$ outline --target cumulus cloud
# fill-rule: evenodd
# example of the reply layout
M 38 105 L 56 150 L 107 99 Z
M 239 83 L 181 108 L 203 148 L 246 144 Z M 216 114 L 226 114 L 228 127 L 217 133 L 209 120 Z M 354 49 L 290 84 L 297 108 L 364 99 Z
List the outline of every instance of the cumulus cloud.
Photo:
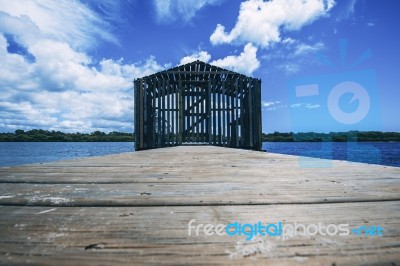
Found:
M 294 0 L 276 0 L 264 2 L 263 0 L 248 0 L 241 4 L 238 18 L 236 24 L 230 32 L 226 32 L 225 26 L 218 24 L 215 30 L 210 37 L 211 43 L 215 45 L 226 43 L 235 43 L 240 44 L 250 42 L 261 47 L 267 47 L 272 43 L 281 41 L 281 31 L 295 31 L 323 16 L 326 16 L 335 3 L 334 0 L 306 0 L 302 1 Z
M 90 132 L 96 130 L 111 131 L 116 130 L 133 131 L 133 79 L 159 71 L 170 66 L 158 64 L 153 56 L 135 63 L 126 63 L 122 60 L 103 59 L 99 62 L 90 56 L 87 50 L 95 46 L 98 40 L 117 42 L 114 36 L 109 32 L 108 27 L 89 7 L 77 1 L 8 1 L 0 0 L 0 61 L 3 65 L 0 69 L 0 130 L 7 131 L 21 129 L 43 128 L 73 132 Z M 24 52 L 11 52 L 10 48 L 13 44 L 22 47 Z
M 226 0 L 198 0 L 194 1 L 180 0 L 154 0 L 154 5 L 156 13 L 156 17 L 159 22 L 167 23 L 175 21 L 179 18 L 185 22 L 189 22 L 196 14 L 198 11 L 208 5 L 216 5 Z
M 234 71 L 240 73 L 247 75 L 251 75 L 255 70 L 259 68 L 261 62 L 257 58 L 257 48 L 249 42 L 244 48 L 243 52 L 237 56 L 231 55 L 224 58 L 212 61 L 211 64 L 224 68 L 226 68 Z
M 158 72 L 171 66 L 170 64 L 161 65 L 156 61 L 154 56 L 151 56 L 143 62 L 142 61 L 132 64 L 124 64 L 123 61 L 124 59 L 122 58 L 118 60 L 107 59 L 103 59 L 100 63 L 101 68 L 101 72 L 104 74 L 118 76 L 127 78 L 132 77 L 137 78 L 149 75 Z
M 257 58 L 257 48 L 250 43 L 244 47 L 243 52 L 238 55 L 230 55 L 223 58 L 211 61 L 210 64 L 220 67 L 228 69 L 239 73 L 247 75 L 251 75 L 255 70 L 259 68 L 261 62 Z M 198 60 L 205 62 L 209 62 L 211 59 L 211 55 L 206 51 L 200 51 L 184 57 L 180 59 L 180 64 L 184 64 L 192 62 Z
M 180 64 L 184 64 L 192 62 L 198 60 L 205 62 L 209 62 L 210 58 L 211 60 L 211 56 L 208 52 L 204 51 L 200 51 L 198 52 L 184 57 L 180 60 Z
M 8 43 L 5 37 L 0 33 L 0 59 L 2 66 L 0 69 L 0 84 L 3 94 L 8 88 L 17 86 L 21 90 L 31 89 L 32 85 L 30 81 L 31 79 L 33 70 L 23 56 L 16 54 L 11 54 L 7 52 Z

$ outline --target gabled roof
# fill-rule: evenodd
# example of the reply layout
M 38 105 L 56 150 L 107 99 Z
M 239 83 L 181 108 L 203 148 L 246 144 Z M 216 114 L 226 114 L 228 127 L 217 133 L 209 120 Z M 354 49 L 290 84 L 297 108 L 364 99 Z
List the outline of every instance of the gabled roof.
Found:
M 206 63 L 202 61 L 199 60 L 165 70 L 142 78 L 145 79 L 156 79 L 160 77 L 167 78 L 170 80 L 188 80 L 186 79 L 202 81 L 203 80 L 211 80 L 209 79 L 223 80 L 235 78 L 244 78 L 242 79 L 252 78 L 242 74 Z

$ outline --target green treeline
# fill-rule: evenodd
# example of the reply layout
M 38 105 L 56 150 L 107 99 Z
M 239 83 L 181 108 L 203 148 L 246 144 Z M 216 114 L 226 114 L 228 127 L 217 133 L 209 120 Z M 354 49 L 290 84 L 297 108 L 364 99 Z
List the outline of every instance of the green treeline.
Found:
M 99 131 L 95 131 L 91 133 L 65 133 L 58 131 L 52 131 L 37 129 L 26 131 L 19 129 L 12 133 L 0 133 L 0 142 L 134 142 L 134 133 L 130 133 L 114 132 L 106 133 Z M 341 132 L 319 133 L 312 132 L 302 133 L 295 133 L 291 132 L 287 133 L 273 132 L 275 133 L 262 133 L 262 140 L 272 142 L 345 142 L 349 141 L 368 142 L 386 142 L 391 141 L 400 142 L 400 132 L 390 132 L 368 131 L 363 132 L 357 131 L 351 131 L 347 132 Z
M 400 142 L 400 132 L 390 132 L 368 131 L 361 132 L 359 131 L 350 131 L 348 132 L 341 132 L 319 133 L 312 132 L 302 133 L 284 133 L 276 132 L 267 134 L 263 133 L 262 137 L 263 141 L 276 142 L 337 142 L 357 141 L 360 142 L 390 142 L 388 141 Z
M 111 132 L 107 134 L 103 132 L 97 131 L 88 134 L 80 133 L 65 133 L 58 131 L 51 131 L 36 129 L 26 131 L 18 129 L 13 133 L 0 133 L 0 142 L 134 142 L 134 134 L 132 133 Z

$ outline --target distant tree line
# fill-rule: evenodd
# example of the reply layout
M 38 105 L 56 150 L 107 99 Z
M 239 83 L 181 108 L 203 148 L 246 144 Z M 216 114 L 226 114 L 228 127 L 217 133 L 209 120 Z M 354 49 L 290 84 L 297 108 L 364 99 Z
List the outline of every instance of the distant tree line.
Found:
M 65 133 L 58 131 L 51 131 L 39 129 L 35 129 L 26 131 L 19 129 L 12 133 L 0 133 L 0 142 L 134 142 L 134 133 L 109 132 L 108 134 L 100 131 L 95 131 L 91 133 Z
M 312 132 L 300 133 L 292 133 L 294 132 L 284 133 L 277 132 L 265 134 L 267 133 L 263 133 L 262 137 L 263 141 L 276 142 L 341 142 L 353 141 L 360 142 L 387 142 L 391 141 L 396 142 L 400 142 L 400 132 L 390 132 L 368 131 L 350 131 L 348 132 L 341 132 L 319 133 Z
M 58 131 L 52 131 L 37 129 L 26 131 L 19 129 L 12 133 L 0 133 L 0 142 L 134 142 L 134 133 L 113 132 L 107 133 L 99 131 L 95 131 L 91 133 L 65 133 Z M 270 133 L 263 133 L 262 136 L 263 141 L 276 142 L 345 142 L 349 141 L 368 142 L 390 142 L 388 141 L 400 142 L 400 132 L 358 131 L 351 131 L 347 132 L 341 132 L 319 133 L 312 132 L 300 133 L 295 133 L 291 132 L 285 133 L 278 132 Z

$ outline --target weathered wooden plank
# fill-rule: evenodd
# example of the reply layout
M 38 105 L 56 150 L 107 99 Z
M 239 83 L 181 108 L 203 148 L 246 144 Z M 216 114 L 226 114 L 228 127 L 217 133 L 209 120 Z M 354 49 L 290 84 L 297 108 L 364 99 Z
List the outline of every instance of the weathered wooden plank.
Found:
M 191 168 L 189 173 L 181 172 L 177 169 L 165 168 L 164 170 L 142 171 L 131 176 L 129 172 L 120 173 L 112 177 L 106 176 L 98 180 L 87 181 L 86 177 L 94 176 L 76 174 L 76 176 L 69 175 L 71 181 L 36 181 L 32 178 L 32 182 L 20 183 L 2 183 L 0 190 L 0 204 L 64 206 L 118 206 L 189 205 L 254 204 L 291 204 L 370 201 L 400 200 L 400 193 L 399 180 L 394 173 L 386 176 L 374 177 L 372 173 L 365 176 L 360 176 L 356 173 L 348 176 L 331 176 L 317 175 L 304 171 L 302 176 L 297 172 L 287 171 L 285 176 L 276 171 L 260 176 L 256 173 L 249 171 L 241 171 L 228 166 L 227 171 L 216 173 L 217 169 L 211 167 L 211 171 L 205 171 L 198 168 Z
M 247 177 L 255 176 L 265 180 L 282 179 L 291 179 L 303 182 L 307 177 L 311 177 L 315 180 L 333 177 L 343 180 L 366 179 L 399 179 L 400 168 L 377 165 L 370 165 L 340 161 L 328 161 L 332 163 L 331 167 L 323 168 L 299 168 L 300 157 L 295 156 L 236 149 L 232 149 L 208 146 L 182 146 L 162 149 L 112 155 L 100 157 L 92 157 L 56 162 L 15 167 L 0 167 L 0 182 L 28 181 L 47 182 L 66 182 L 70 181 L 83 182 L 110 181 L 119 182 L 116 178 L 120 175 L 125 178 L 125 182 L 131 178 L 146 179 L 148 174 L 160 175 L 168 172 L 168 178 L 172 178 L 174 174 L 182 173 L 177 177 L 184 178 L 190 172 L 190 179 L 196 179 L 196 176 L 207 182 L 221 179 L 224 175 L 233 180 L 243 180 Z M 218 174 L 218 179 L 205 180 L 201 174 Z M 328 162 L 325 160 L 309 158 L 315 164 Z M 84 179 L 79 178 L 80 173 Z M 191 175 L 195 172 L 199 175 Z M 189 180 L 179 179 L 186 182 Z M 72 181 L 71 177 L 75 177 Z
M 109 264 L 127 264 L 132 263 L 151 264 L 236 264 L 291 265 L 353 265 L 367 263 L 395 265 L 400 261 L 400 205 L 396 202 L 381 202 L 379 203 L 357 203 L 331 204 L 329 208 L 322 204 L 292 206 L 288 205 L 255 206 L 183 207 L 168 207 L 146 208 L 137 207 L 89 208 L 0 207 L 0 264 L 18 264 L 24 262 L 44 264 Z M 257 237 L 251 241 L 246 241 L 244 236 L 206 236 L 203 232 L 196 236 L 194 231 L 188 237 L 188 222 L 193 219 L 197 220 L 193 224 L 226 224 L 236 221 L 243 223 L 272 222 L 284 221 L 290 223 L 314 224 L 320 222 L 325 224 L 336 223 L 347 223 L 350 228 L 362 225 L 380 225 L 384 230 L 383 236 L 368 237 L 355 235 L 343 236 L 328 236 L 318 235 L 307 237 L 300 235 L 292 237 Z
M 191 147 L 178 147 L 15 167 L 0 167 L 0 263 L 9 265 L 27 263 L 48 265 L 61 264 L 153 264 L 168 263 L 172 265 L 187 264 L 204 264 L 322 265 L 388 264 L 393 266 L 400 261 L 400 168 L 336 161 L 332 161 L 331 167 L 310 169 L 299 167 L 299 157 L 243 150 L 207 146 Z M 301 236 L 286 238 L 269 237 L 247 241 L 241 236 L 187 236 L 188 222 L 196 218 L 196 224 L 240 222 L 247 223 L 283 221 L 287 223 L 346 223 L 352 227 L 378 225 L 384 228 L 384 236 Z M 314 163 L 327 163 L 315 158 Z

